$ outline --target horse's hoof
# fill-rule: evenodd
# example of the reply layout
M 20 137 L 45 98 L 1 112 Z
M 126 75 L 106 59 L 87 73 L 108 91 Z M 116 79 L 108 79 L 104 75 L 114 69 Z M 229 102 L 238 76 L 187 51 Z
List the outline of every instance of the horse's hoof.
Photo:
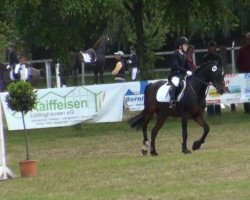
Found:
M 201 144 L 199 141 L 195 141 L 192 146 L 193 151 L 194 150 L 198 150 L 200 148 Z
M 182 152 L 185 154 L 191 154 L 191 151 L 187 148 L 183 149 L 182 148 Z
M 151 156 L 158 156 L 158 153 L 155 151 L 151 151 L 150 154 L 151 152 Z
M 147 155 L 147 150 L 142 149 L 141 151 L 142 155 L 145 155 L 143 156 Z

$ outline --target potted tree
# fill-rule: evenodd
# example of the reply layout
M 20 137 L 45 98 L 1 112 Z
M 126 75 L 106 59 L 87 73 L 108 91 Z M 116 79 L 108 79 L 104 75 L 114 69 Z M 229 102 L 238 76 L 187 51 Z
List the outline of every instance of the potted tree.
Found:
M 25 146 L 26 152 L 26 160 L 23 160 L 19 161 L 19 165 L 20 171 L 22 177 L 33 176 L 36 174 L 36 160 L 30 160 L 29 152 L 29 148 L 27 135 L 28 133 L 25 124 L 25 114 L 33 109 L 37 101 L 37 95 L 36 93 L 37 91 L 33 89 L 32 85 L 28 82 L 22 81 L 18 81 L 16 82 L 12 82 L 7 88 L 8 94 L 6 97 L 6 101 L 8 106 L 12 111 L 21 112 L 24 131 Z

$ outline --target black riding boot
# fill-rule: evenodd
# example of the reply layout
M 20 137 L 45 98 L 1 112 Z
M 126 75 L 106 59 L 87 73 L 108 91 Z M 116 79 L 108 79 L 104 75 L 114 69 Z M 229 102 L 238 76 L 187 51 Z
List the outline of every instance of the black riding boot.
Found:
M 176 94 L 177 86 L 176 88 L 173 84 L 172 88 L 170 98 L 171 96 L 170 101 L 170 107 L 172 108 L 176 107 Z

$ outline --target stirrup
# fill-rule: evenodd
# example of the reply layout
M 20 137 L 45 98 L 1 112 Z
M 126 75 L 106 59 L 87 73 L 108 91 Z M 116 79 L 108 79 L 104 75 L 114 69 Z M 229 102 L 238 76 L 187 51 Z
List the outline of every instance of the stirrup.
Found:
M 171 100 L 170 104 L 170 108 L 172 108 L 176 107 L 176 101 L 175 100 Z

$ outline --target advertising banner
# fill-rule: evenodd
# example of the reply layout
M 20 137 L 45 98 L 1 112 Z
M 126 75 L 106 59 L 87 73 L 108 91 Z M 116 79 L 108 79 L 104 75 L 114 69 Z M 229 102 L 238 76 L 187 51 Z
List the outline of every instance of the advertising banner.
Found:
M 102 122 L 114 122 L 121 121 L 123 116 L 123 110 L 134 111 L 139 111 L 144 109 L 144 91 L 148 84 L 158 81 L 156 80 L 151 80 L 149 81 L 131 82 L 108 84 L 83 86 L 77 87 L 42 89 L 37 90 L 38 98 L 38 102 L 33 110 L 25 115 L 25 120 L 27 129 L 43 128 L 52 127 L 70 126 L 84 121 L 97 123 Z M 222 104 L 229 105 L 233 103 L 241 103 L 250 101 L 250 74 L 229 74 L 225 76 L 225 84 L 228 88 L 230 92 L 222 95 L 218 94 L 213 86 L 209 86 L 206 100 L 207 104 Z M 9 130 L 19 130 L 23 129 L 21 114 L 11 111 L 7 106 L 5 100 L 7 93 L 1 93 L 1 98 Z
M 84 121 L 97 122 L 108 122 L 121 121 L 123 112 L 123 87 L 116 84 L 109 84 L 104 87 L 99 85 L 77 87 L 46 89 L 37 89 L 38 101 L 34 109 L 26 114 L 25 117 L 26 128 L 31 129 L 53 127 L 70 126 Z M 8 108 L 5 100 L 7 93 L 1 93 L 1 98 L 7 123 L 9 130 L 18 130 L 23 129 L 21 114 L 12 111 Z

